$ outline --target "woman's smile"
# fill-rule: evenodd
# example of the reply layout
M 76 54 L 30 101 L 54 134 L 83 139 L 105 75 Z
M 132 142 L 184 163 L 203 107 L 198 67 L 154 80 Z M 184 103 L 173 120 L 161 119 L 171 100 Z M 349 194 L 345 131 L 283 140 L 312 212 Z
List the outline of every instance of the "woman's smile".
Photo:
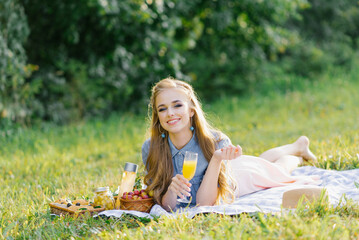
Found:
M 170 125 L 174 125 L 180 121 L 182 119 L 178 118 L 173 118 L 175 119 L 171 119 L 167 121 L 167 124 Z

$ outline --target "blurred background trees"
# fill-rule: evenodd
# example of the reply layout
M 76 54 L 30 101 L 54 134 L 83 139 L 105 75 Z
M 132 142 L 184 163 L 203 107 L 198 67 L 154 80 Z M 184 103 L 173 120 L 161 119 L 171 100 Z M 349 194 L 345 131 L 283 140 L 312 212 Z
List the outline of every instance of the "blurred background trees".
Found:
M 150 87 L 160 79 L 170 76 L 191 82 L 203 100 L 211 100 L 223 95 L 240 95 L 259 90 L 265 81 L 268 87 L 268 79 L 275 84 L 277 74 L 296 74 L 312 80 L 315 75 L 332 66 L 348 66 L 359 44 L 359 6 L 357 0 L 278 0 L 272 1 L 250 0 L 145 0 L 54 0 L 50 1 L 30 0 L 1 0 L 0 7 L 0 124 L 22 123 L 27 124 L 44 120 L 62 124 L 90 117 L 105 117 L 114 112 L 132 111 L 141 112 L 147 108 Z
M 23 7 L 17 3 L 15 3 L 11 0 L 5 0 L 0 2 L 0 120 L 2 124 L 8 124 L 14 121 L 21 121 L 31 115 L 31 110 L 27 107 L 25 102 L 29 101 L 32 97 L 34 93 L 31 92 L 26 81 L 26 77 L 29 77 L 31 65 L 27 65 L 27 56 L 24 45 L 29 34 L 29 29 Z

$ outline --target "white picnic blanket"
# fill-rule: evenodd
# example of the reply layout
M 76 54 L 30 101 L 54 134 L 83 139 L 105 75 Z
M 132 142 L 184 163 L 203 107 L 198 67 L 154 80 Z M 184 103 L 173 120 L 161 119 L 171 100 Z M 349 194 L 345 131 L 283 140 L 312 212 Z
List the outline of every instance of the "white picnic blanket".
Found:
M 281 212 L 282 196 L 285 191 L 297 188 L 306 187 L 310 187 L 311 185 L 293 185 L 271 188 L 246 195 L 236 199 L 233 203 L 213 206 L 206 206 L 181 209 L 173 213 L 168 213 L 159 205 L 154 206 L 149 214 L 136 211 L 114 210 L 110 210 L 102 212 L 99 215 L 110 217 L 120 217 L 124 214 L 131 214 L 140 217 L 154 218 L 151 216 L 169 216 L 176 217 L 180 214 L 185 214 L 187 217 L 192 218 L 196 215 L 202 213 L 215 213 L 229 215 L 236 215 L 245 212 L 249 213 L 258 211 L 266 213 L 273 212 Z M 303 175 L 307 176 L 312 175 L 319 175 L 322 181 L 322 182 L 319 186 L 326 187 L 330 203 L 334 205 L 339 204 L 340 200 L 344 200 L 343 195 L 348 199 L 351 199 L 359 203 L 359 169 L 341 171 L 331 170 L 327 170 L 309 166 L 306 166 L 298 168 L 292 172 L 293 176 Z

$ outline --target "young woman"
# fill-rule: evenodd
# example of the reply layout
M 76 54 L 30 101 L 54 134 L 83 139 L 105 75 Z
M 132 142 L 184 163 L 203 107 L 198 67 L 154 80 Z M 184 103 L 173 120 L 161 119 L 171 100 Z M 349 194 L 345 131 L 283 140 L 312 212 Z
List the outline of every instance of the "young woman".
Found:
M 295 182 L 308 183 L 314 183 L 315 179 L 308 177 L 290 177 L 290 172 L 300 164 L 302 159 L 317 160 L 309 149 L 309 139 L 304 136 L 299 137 L 296 142 L 269 150 L 257 157 L 242 155 L 242 147 L 232 145 L 228 137 L 208 124 L 199 102 L 192 88 L 188 83 L 178 80 L 168 78 L 158 82 L 153 88 L 149 109 L 152 113 L 150 131 L 151 137 L 145 141 L 142 147 L 142 158 L 147 170 L 145 182 L 149 190 L 154 190 L 154 200 L 168 211 L 175 209 L 177 205 L 177 198 L 184 198 L 188 196 L 192 196 L 191 206 L 198 205 L 213 205 L 221 200 L 228 202 L 237 197 L 266 188 L 281 186 Z M 182 172 L 185 150 L 198 153 L 197 169 L 194 177 L 189 181 L 183 177 Z

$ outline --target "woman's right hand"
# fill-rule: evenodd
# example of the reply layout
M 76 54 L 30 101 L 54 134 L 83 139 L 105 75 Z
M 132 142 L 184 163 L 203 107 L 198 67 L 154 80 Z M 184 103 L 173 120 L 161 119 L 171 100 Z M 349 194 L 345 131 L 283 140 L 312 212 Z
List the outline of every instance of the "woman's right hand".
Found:
M 236 158 L 242 155 L 242 149 L 238 144 L 237 146 L 229 145 L 229 146 L 219 149 L 215 151 L 213 157 L 219 161 L 226 160 L 231 160 Z
M 179 197 L 183 199 L 187 196 L 191 196 L 190 191 L 191 191 L 190 186 L 191 188 L 191 183 L 182 175 L 178 174 L 174 177 L 173 177 L 170 185 L 168 189 L 169 190 L 173 193 Z

